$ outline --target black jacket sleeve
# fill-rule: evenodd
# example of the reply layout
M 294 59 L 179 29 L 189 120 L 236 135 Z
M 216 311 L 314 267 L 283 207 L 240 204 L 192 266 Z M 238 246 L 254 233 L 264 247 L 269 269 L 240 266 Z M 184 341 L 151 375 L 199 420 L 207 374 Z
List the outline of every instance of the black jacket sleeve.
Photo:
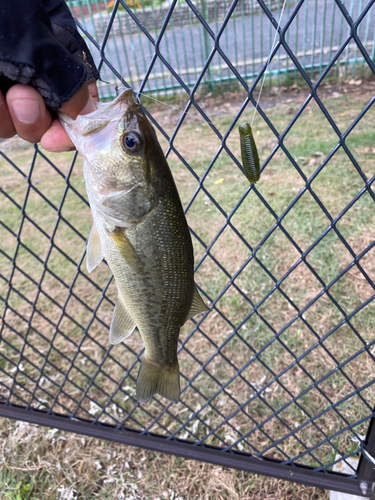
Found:
M 59 109 L 64 101 L 68 101 L 82 86 L 87 79 L 90 83 L 100 77 L 92 57 L 84 41 L 77 31 L 74 20 L 64 0 L 0 0 L 0 89 L 4 94 L 14 82 L 32 85 L 42 95 L 47 105 L 52 109 Z

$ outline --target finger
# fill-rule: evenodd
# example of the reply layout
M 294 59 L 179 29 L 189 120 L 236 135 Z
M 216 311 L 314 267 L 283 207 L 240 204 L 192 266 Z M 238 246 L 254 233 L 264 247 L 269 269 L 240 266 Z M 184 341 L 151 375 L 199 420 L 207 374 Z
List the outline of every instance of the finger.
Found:
M 68 101 L 63 103 L 63 104 L 59 111 L 61 111 L 70 117 L 74 119 L 80 114 L 86 114 L 96 110 L 94 102 L 89 92 L 89 87 L 87 81 L 76 94 Z
M 59 120 L 55 119 L 52 124 L 48 131 L 45 133 L 41 139 L 41 146 L 46 150 L 52 152 L 61 152 L 74 150 L 75 148 L 69 137 L 63 128 Z
M 6 100 L 11 118 L 16 131 L 19 136 L 25 140 L 31 142 L 39 142 L 41 138 L 48 129 L 52 122 L 52 118 L 46 107 L 42 96 L 33 88 L 29 86 L 21 84 L 16 84 L 9 89 L 6 95 Z
M 93 82 L 88 84 L 89 92 L 94 102 L 99 102 L 99 97 L 98 88 L 96 82 Z
M 2 93 L 0 91 L 0 137 L 4 139 L 12 137 L 17 133 L 13 125 L 11 117 L 9 113 L 7 105 L 6 100 Z
M 96 84 L 93 86 L 86 83 L 74 97 L 69 101 L 64 103 L 60 109 L 62 112 L 75 119 L 80 114 L 86 114 L 96 110 L 91 91 L 95 97 Z M 41 142 L 42 147 L 48 151 L 53 152 L 60 152 L 74 150 L 75 148 L 73 144 L 63 128 L 59 120 L 54 120 L 51 127 L 42 137 Z M 83 99 L 87 99 L 86 103 Z

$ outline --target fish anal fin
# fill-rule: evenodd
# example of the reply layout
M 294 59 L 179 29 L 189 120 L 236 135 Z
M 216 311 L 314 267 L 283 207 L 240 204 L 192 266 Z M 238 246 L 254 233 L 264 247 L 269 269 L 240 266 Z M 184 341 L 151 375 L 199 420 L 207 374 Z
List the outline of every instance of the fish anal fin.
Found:
M 154 394 L 158 394 L 174 403 L 177 403 L 180 397 L 180 386 L 179 367 L 177 359 L 173 365 L 162 367 L 151 362 L 145 358 L 142 362 L 137 378 L 136 391 L 137 400 L 142 403 L 146 403 Z
M 87 241 L 86 263 L 87 269 L 89 273 L 97 267 L 103 259 L 103 254 L 102 247 L 99 235 L 97 229 L 96 231 L 95 225 L 93 225 L 89 235 L 88 242 Z
M 109 335 L 109 340 L 112 345 L 117 344 L 123 341 L 131 335 L 134 330 L 136 326 L 134 321 L 128 311 L 120 296 L 119 296 L 116 303 L 112 318 Z
M 188 320 L 189 319 L 200 313 L 210 311 L 210 308 L 205 304 L 198 291 L 196 287 L 195 287 L 192 304 L 189 312 L 186 319 Z

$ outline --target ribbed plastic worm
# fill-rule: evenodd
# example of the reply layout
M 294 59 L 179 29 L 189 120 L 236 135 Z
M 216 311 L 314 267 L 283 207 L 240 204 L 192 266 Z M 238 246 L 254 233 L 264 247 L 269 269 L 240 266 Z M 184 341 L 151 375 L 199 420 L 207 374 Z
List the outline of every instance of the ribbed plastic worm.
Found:
M 241 149 L 242 163 L 246 176 L 250 183 L 259 181 L 260 175 L 260 165 L 259 158 L 251 127 L 249 123 L 244 123 L 239 126 L 240 140 Z

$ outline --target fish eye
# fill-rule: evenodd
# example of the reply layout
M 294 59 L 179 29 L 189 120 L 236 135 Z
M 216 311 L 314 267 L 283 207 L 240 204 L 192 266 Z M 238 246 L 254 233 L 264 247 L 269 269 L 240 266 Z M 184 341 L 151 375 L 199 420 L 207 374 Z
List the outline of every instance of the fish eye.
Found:
M 138 152 L 142 147 L 142 141 L 140 136 L 136 133 L 132 131 L 133 132 L 127 132 L 123 135 L 122 140 L 122 146 L 126 153 L 133 154 Z

